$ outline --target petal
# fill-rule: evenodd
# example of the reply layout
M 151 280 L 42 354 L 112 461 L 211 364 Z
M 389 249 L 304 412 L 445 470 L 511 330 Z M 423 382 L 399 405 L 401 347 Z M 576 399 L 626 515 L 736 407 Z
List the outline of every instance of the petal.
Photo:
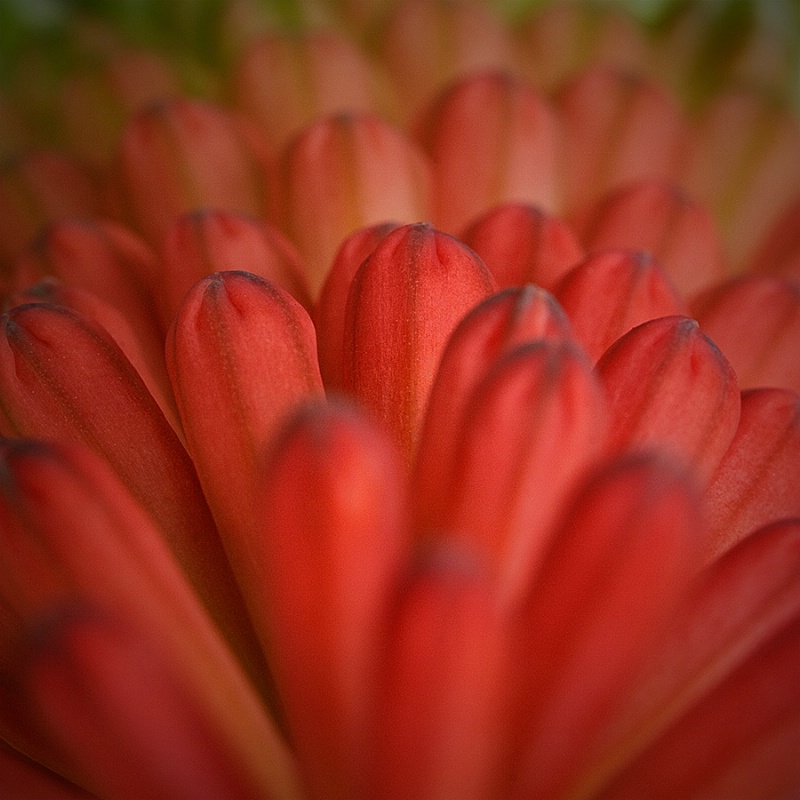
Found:
M 800 617 L 800 584 L 797 579 L 800 562 L 800 523 L 796 520 L 769 526 L 745 539 L 702 573 L 695 587 L 676 608 L 670 627 L 662 636 L 657 649 L 617 710 L 615 722 L 606 733 L 606 743 L 592 770 L 588 770 L 577 797 L 597 797 L 597 790 L 632 763 L 633 775 L 640 769 L 638 757 L 652 748 L 657 754 L 664 745 L 658 743 L 664 733 L 674 751 L 674 730 L 685 730 L 704 755 L 699 765 L 707 763 L 711 775 L 723 750 L 728 734 L 747 736 L 757 732 L 753 725 L 756 708 L 744 713 L 745 696 L 733 696 L 725 684 L 738 681 L 737 673 L 757 666 L 765 647 Z M 652 793 L 661 781 L 672 789 L 661 797 L 690 796 L 676 788 L 661 765 L 654 766 Z M 699 764 L 689 747 L 670 765 L 677 776 L 685 763 L 696 770 Z M 715 732 L 704 746 L 697 742 L 691 727 L 713 724 Z M 784 678 L 774 687 L 776 699 L 797 680 Z M 766 710 L 773 701 L 764 695 L 754 704 Z M 752 796 L 743 790 L 715 796 Z M 720 715 L 733 711 L 735 716 L 722 725 Z M 651 795 L 641 789 L 620 796 Z M 694 776 L 702 787 L 703 766 Z M 765 664 L 763 678 L 774 678 Z M 695 719 L 687 729 L 687 716 Z M 718 704 L 714 695 L 725 699 Z
M 203 693 L 204 705 L 217 720 L 218 729 L 238 742 L 237 747 L 276 776 L 289 769 L 285 749 L 240 667 L 200 603 L 154 523 L 101 458 L 82 446 L 7 440 L 1 449 L 3 480 L 0 507 L 3 552 L 2 575 L 3 643 L 4 691 L 12 691 L 11 705 L 20 707 L 17 716 L 8 717 L 8 697 L 4 698 L 2 719 L 3 737 L 19 745 L 27 752 L 83 783 L 86 766 L 63 764 L 63 757 L 42 739 L 39 721 L 16 689 L 28 670 L 18 643 L 28 627 L 73 604 L 78 599 L 108 610 L 127 622 L 148 631 L 148 638 L 179 667 L 187 682 Z
M 299 130 L 319 117 L 343 112 L 364 113 L 378 111 L 377 93 L 371 65 L 351 40 L 337 32 L 325 30 L 298 34 L 273 33 L 259 37 L 250 43 L 237 60 L 232 77 L 234 98 L 238 108 L 259 126 L 274 153 L 278 153 Z
M 274 227 L 252 217 L 219 209 L 205 209 L 180 216 L 167 230 L 160 255 L 164 273 L 160 281 L 158 298 L 161 308 L 164 327 L 168 329 L 191 287 L 198 281 L 215 272 L 236 270 L 252 273 L 277 284 L 307 308 L 312 307 L 305 276 L 305 268 L 295 247 Z
M 344 333 L 347 302 L 353 279 L 359 267 L 385 237 L 399 226 L 392 222 L 384 222 L 357 230 L 342 241 L 321 290 L 315 315 L 318 352 L 321 374 L 327 388 L 340 388 L 342 383 Z
M 203 691 L 172 658 L 172 653 L 164 652 L 146 630 L 89 607 L 74 606 L 56 610 L 54 618 L 43 620 L 29 630 L 31 644 L 21 688 L 38 717 L 60 747 L 91 776 L 101 795 L 132 799 L 144 797 L 243 798 L 291 798 L 300 796 L 288 776 L 277 775 L 246 753 L 209 707 Z
M 490 580 L 471 553 L 444 542 L 414 563 L 400 591 L 386 638 L 384 676 L 376 702 L 376 717 L 372 748 L 374 753 L 368 797 L 442 800 L 496 797 L 498 760 L 503 750 L 509 650 L 508 629 L 498 611 Z
M 468 313 L 450 337 L 438 368 L 425 414 L 424 425 L 413 473 L 415 504 L 421 529 L 431 528 L 437 515 L 436 506 L 442 502 L 441 482 L 453 469 L 456 462 L 456 453 L 466 425 L 465 416 L 476 388 L 495 361 L 519 345 L 537 341 L 572 342 L 572 333 L 566 316 L 550 294 L 531 285 L 517 289 L 507 289 L 492 295 Z
M 5 788 L 7 800 L 29 800 L 34 797 L 38 800 L 92 800 L 92 795 L 65 780 L 58 775 L 31 761 L 18 752 L 13 750 L 4 742 L 0 742 L 0 782 Z
M 375 116 L 341 114 L 316 120 L 295 137 L 284 152 L 280 164 L 280 193 L 277 214 L 281 227 L 296 244 L 309 269 L 309 280 L 313 297 L 317 296 L 342 239 L 359 228 L 386 221 L 413 222 L 430 218 L 430 166 L 423 152 L 402 132 Z
M 73 216 L 92 215 L 99 211 L 98 192 L 93 180 L 83 167 L 65 155 L 45 150 L 35 150 L 26 154 L 7 159 L 0 170 L 0 264 L 7 264 L 19 254 L 49 222 Z
M 495 580 L 500 602 L 509 607 L 516 605 L 541 565 L 541 559 L 555 523 L 576 485 L 605 444 L 606 419 L 602 393 L 582 354 L 569 344 L 541 340 L 513 348 L 500 355 L 482 377 L 469 397 L 449 464 L 438 477 L 437 486 L 428 488 L 429 507 L 421 509 L 419 525 L 423 534 L 442 532 L 465 540 L 485 558 Z
M 2 317 L 4 335 L 0 341 L 0 394 L 6 432 L 51 439 L 64 442 L 84 442 L 103 457 L 156 521 L 180 563 L 221 626 L 231 636 L 241 627 L 242 602 L 228 567 L 224 552 L 189 456 L 138 375 L 112 339 L 102 328 L 61 307 L 40 304 L 17 307 Z
M 597 372 L 605 388 L 610 407 L 612 449 L 657 448 L 691 465 L 699 480 L 704 483 L 710 478 L 735 434 L 740 412 L 740 392 L 733 370 L 711 340 L 701 332 L 696 322 L 687 318 L 673 316 L 653 320 L 639 325 L 614 343 L 598 362 Z
M 601 65 L 589 68 L 569 81 L 559 92 L 557 106 L 561 113 L 565 134 L 564 175 L 564 206 L 571 219 L 581 220 L 589 208 L 603 195 L 627 183 L 647 178 L 668 180 L 674 173 L 685 134 L 685 124 L 675 99 L 657 83 Z
M 543 558 L 538 581 L 533 586 L 519 626 L 524 640 L 519 662 L 528 680 L 515 712 L 518 737 L 510 797 L 561 797 L 580 773 L 578 769 L 622 697 L 626 697 L 631 677 L 636 673 L 696 571 L 700 529 L 699 499 L 689 476 L 659 456 L 641 455 L 615 460 L 603 466 L 581 487 Z
M 800 160 L 797 155 L 800 144 L 800 125 L 788 110 L 784 110 L 765 93 L 739 88 L 718 95 L 706 109 L 693 131 L 680 173 L 680 182 L 691 195 L 713 210 L 721 227 L 731 265 L 738 271 L 747 263 L 755 248 L 777 216 L 800 189 Z
M 742 396 L 740 421 L 730 446 L 719 464 L 705 493 L 705 511 L 708 521 L 707 551 L 710 558 L 715 558 L 757 528 L 781 519 L 800 516 L 800 397 L 792 391 L 775 389 L 745 391 Z
M 293 743 L 311 796 L 349 799 L 360 795 L 368 743 L 368 725 L 377 678 L 377 660 L 388 611 L 388 600 L 408 544 L 407 490 L 401 457 L 361 413 L 338 401 L 330 405 L 311 405 L 293 417 L 274 448 L 267 475 L 263 534 L 254 557 L 260 570 L 252 589 L 256 617 L 271 652 Z
M 613 342 L 638 325 L 659 317 L 686 313 L 684 302 L 660 264 L 645 252 L 630 250 L 611 250 L 590 255 L 563 276 L 554 289 L 555 296 L 568 315 L 577 337 L 595 363 Z M 603 302 L 598 304 L 598 298 L 603 298 Z
M 253 584 L 259 581 L 252 552 L 262 534 L 259 520 L 265 455 L 275 435 L 293 409 L 307 399 L 323 394 L 316 358 L 314 329 L 306 312 L 287 292 L 259 277 L 244 272 L 230 271 L 213 274 L 197 283 L 189 293 L 170 332 L 167 347 L 168 366 L 189 450 L 242 591 L 249 598 Z
M 511 68 L 513 55 L 509 36 L 495 13 L 489 8 L 477 3 L 418 0 L 405 0 L 395 5 L 385 24 L 380 50 L 382 58 L 392 76 L 408 121 L 413 119 L 447 85 L 478 71 Z
M 580 235 L 587 249 L 592 252 L 615 248 L 624 248 L 647 251 L 661 264 L 670 278 L 684 295 L 689 295 L 726 275 L 723 243 L 715 221 L 709 210 L 672 185 L 658 181 L 646 181 L 623 187 L 601 199 L 591 212 Z
M 507 73 L 488 73 L 465 78 L 436 99 L 418 127 L 417 136 L 433 163 L 433 214 L 437 225 L 448 232 L 457 233 L 470 221 L 491 207 L 502 202 L 523 202 L 536 205 L 551 213 L 560 207 L 559 179 L 561 134 L 555 112 L 536 90 Z
M 532 283 L 551 290 L 559 278 L 580 261 L 584 254 L 584 249 L 570 228 L 558 218 L 548 215 L 538 207 L 519 203 L 504 203 L 487 211 L 471 223 L 460 236 L 463 242 L 473 248 L 489 267 L 500 288 Z
M 494 285 L 488 270 L 474 253 L 455 239 L 434 229 L 427 223 L 402 226 L 386 236 L 357 272 L 350 290 L 346 314 L 343 377 L 344 388 L 354 394 L 375 416 L 401 447 L 409 460 L 413 455 L 433 379 L 446 342 L 454 328 L 471 308 L 491 293 Z
M 751 277 L 726 282 L 704 293 L 693 301 L 693 312 L 705 333 L 714 340 L 733 365 L 742 389 L 762 386 L 778 386 L 800 391 L 800 362 L 796 356 L 800 339 L 800 285 L 791 280 L 765 277 Z
M 120 209 L 120 214 L 154 246 L 159 247 L 168 228 L 180 214 L 204 207 L 217 207 L 259 216 L 266 211 L 266 171 L 260 155 L 254 150 L 251 141 L 235 118 L 220 107 L 189 99 L 172 99 L 149 107 L 136 115 L 126 127 L 122 137 L 116 165 L 112 172 L 112 194 Z
M 776 218 L 759 244 L 746 271 L 749 274 L 759 274 L 785 277 L 800 281 L 800 194 L 789 203 L 781 214 Z

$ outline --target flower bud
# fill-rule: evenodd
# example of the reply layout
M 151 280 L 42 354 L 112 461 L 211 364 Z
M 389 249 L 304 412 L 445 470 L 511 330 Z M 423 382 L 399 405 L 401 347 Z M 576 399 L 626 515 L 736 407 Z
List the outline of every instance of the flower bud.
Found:
M 612 449 L 657 449 L 692 467 L 701 485 L 708 481 L 735 434 L 740 412 L 740 392 L 733 369 L 711 340 L 701 332 L 696 322 L 684 317 L 671 316 L 645 322 L 618 339 L 605 353 L 597 365 L 597 372 L 605 388 L 610 408 Z
M 337 249 L 344 238 L 359 228 L 391 220 L 406 223 L 429 219 L 430 167 L 424 155 L 403 133 L 376 117 L 348 115 L 320 119 L 313 123 L 297 136 L 284 153 L 280 173 L 281 186 L 279 220 L 283 229 L 296 244 L 308 268 L 312 296 L 316 297 L 328 272 Z
M 693 312 L 704 332 L 715 342 L 732 364 L 742 388 L 773 386 L 789 388 L 800 392 L 800 362 L 797 345 L 800 335 L 800 287 L 793 281 L 779 278 L 753 277 L 728 281 L 702 294 L 692 304 Z
M 487 269 L 474 253 L 455 239 L 422 223 L 400 227 L 385 237 L 356 273 L 349 295 L 345 322 L 343 384 L 376 418 L 402 450 L 409 462 L 413 456 L 430 390 L 446 342 L 456 325 L 469 310 L 493 291 L 494 283 Z
M 417 137 L 429 155 L 433 166 L 433 195 L 434 219 L 440 228 L 455 234 L 485 210 L 502 202 L 523 202 L 539 206 L 547 212 L 554 212 L 560 208 L 560 154 L 561 135 L 555 113 L 535 89 L 504 73 L 483 73 L 465 79 L 443 93 L 431 107 L 418 128 Z
M 591 252 L 620 248 L 647 251 L 662 266 L 672 281 L 685 296 L 692 295 L 701 288 L 725 276 L 726 272 L 722 240 L 712 216 L 704 206 L 690 199 L 680 190 L 668 184 L 656 181 L 645 181 L 624 187 L 601 199 L 589 214 L 584 229 L 579 232 L 584 245 Z
M 655 318 L 686 313 L 684 302 L 663 270 L 648 254 L 630 250 L 613 250 L 590 255 L 565 275 L 555 288 L 555 296 L 569 318 L 576 335 L 593 362 L 597 361 L 611 344 L 637 325 Z M 604 298 L 600 304 L 597 298 Z
M 563 221 L 546 213 L 536 206 L 519 203 L 503 203 L 487 211 L 472 222 L 460 236 L 462 241 L 476 251 L 490 269 L 500 288 L 533 284 L 551 290 L 559 278 L 580 261 L 584 254 L 584 249 L 573 232 Z

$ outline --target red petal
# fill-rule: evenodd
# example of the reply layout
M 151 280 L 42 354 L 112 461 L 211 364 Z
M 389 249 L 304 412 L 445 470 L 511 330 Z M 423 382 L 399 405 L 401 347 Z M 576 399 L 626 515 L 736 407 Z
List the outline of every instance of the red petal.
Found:
M 656 448 L 690 464 L 702 483 L 708 480 L 731 442 L 738 424 L 740 409 L 740 392 L 732 368 L 712 342 L 699 329 L 695 321 L 682 317 L 664 317 L 639 325 L 613 344 L 597 364 L 597 371 L 606 389 L 611 411 L 611 435 L 612 449 Z
M 359 795 L 365 767 L 368 715 L 373 707 L 378 653 L 386 619 L 388 598 L 409 539 L 405 480 L 399 455 L 359 413 L 338 403 L 331 406 L 313 405 L 296 415 L 281 436 L 270 462 L 265 493 L 265 518 L 263 532 L 253 557 L 258 567 L 258 580 L 251 586 L 254 611 L 262 633 L 269 644 L 294 747 L 312 796 L 348 799 Z
M 474 253 L 455 239 L 434 229 L 427 223 L 400 227 L 387 236 L 358 270 L 350 290 L 346 314 L 343 383 L 376 417 L 401 447 L 409 460 L 413 457 L 432 382 L 447 340 L 455 327 L 470 309 L 490 294 L 495 286 L 488 270 Z
M 686 309 L 682 299 L 660 265 L 644 252 L 628 250 L 616 250 L 590 255 L 566 274 L 556 286 L 554 292 L 558 301 L 567 313 L 579 340 L 593 361 L 597 361 L 612 343 L 639 324 L 660 317 L 685 313 Z
M 709 557 L 716 557 L 757 528 L 780 519 L 800 516 L 800 397 L 794 392 L 774 388 L 743 392 L 739 425 L 729 448 L 722 459 L 705 493 L 705 509 L 708 521 L 707 550 Z

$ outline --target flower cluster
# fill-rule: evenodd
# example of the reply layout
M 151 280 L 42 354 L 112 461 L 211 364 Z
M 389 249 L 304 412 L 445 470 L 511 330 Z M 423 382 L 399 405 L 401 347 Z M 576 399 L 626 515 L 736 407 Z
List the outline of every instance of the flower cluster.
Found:
M 525 800 L 789 800 L 800 795 L 800 126 L 792 109 L 799 54 L 796 2 L 669 3 L 645 19 L 618 4 L 551 1 L 527 9 L 463 0 L 319 0 L 290 4 L 262 0 L 47 5 L 57 19 L 37 18 L 12 3 L 5 10 L 13 59 L 0 63 L 0 294 L 0 788 L 8 800 Z

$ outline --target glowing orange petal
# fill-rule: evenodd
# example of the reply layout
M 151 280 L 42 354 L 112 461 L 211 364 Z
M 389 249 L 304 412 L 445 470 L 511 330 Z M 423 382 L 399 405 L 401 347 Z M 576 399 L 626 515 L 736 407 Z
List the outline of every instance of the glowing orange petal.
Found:
M 656 448 L 690 465 L 701 482 L 708 480 L 728 447 L 735 433 L 740 414 L 740 392 L 733 369 L 711 340 L 701 332 L 696 322 L 684 317 L 663 317 L 637 326 L 612 345 L 598 362 L 597 371 L 606 391 L 610 408 L 612 449 Z
M 584 249 L 573 232 L 565 223 L 534 206 L 516 203 L 506 203 L 491 209 L 472 222 L 460 236 L 463 242 L 473 248 L 488 266 L 500 287 L 520 286 L 530 282 L 551 290 L 559 278 L 580 261 L 584 254 Z
M 627 183 L 647 178 L 669 180 L 676 168 L 685 133 L 684 122 L 676 101 L 659 85 L 641 77 L 601 66 L 589 68 L 568 82 L 559 92 L 557 105 L 562 117 L 565 135 L 564 172 L 564 207 L 571 218 L 581 220 L 591 205 L 608 192 Z
M 160 254 L 164 273 L 160 282 L 158 295 L 164 324 L 168 328 L 192 286 L 207 275 L 217 272 L 237 270 L 251 273 L 276 283 L 307 308 L 312 306 L 305 278 L 305 268 L 294 246 L 274 227 L 255 218 L 220 209 L 205 209 L 180 216 L 167 230 Z
M 484 554 L 496 582 L 502 604 L 515 605 L 537 571 L 555 522 L 584 472 L 604 448 L 606 419 L 602 393 L 583 355 L 573 345 L 545 340 L 521 345 L 502 353 L 481 378 L 464 407 L 462 426 L 446 471 L 439 475 L 433 500 L 420 520 L 423 534 L 442 532 L 462 538 Z
M 422 800 L 473 799 L 495 797 L 498 761 L 503 754 L 509 654 L 508 629 L 496 606 L 492 583 L 478 561 L 456 546 L 443 543 L 414 563 L 397 599 L 397 607 L 387 633 L 384 679 L 376 702 L 372 774 L 367 796 L 398 800 L 414 797 Z
M 800 391 L 800 360 L 797 356 L 800 339 L 800 285 L 788 279 L 761 277 L 752 277 L 729 281 L 702 294 L 692 303 L 692 309 L 704 332 L 712 338 L 732 364 L 742 388 L 777 386 Z
M 269 34 L 254 39 L 241 54 L 235 66 L 233 76 L 233 91 L 237 107 L 259 126 L 274 153 L 278 153 L 299 130 L 319 117 L 342 112 L 365 113 L 379 110 L 371 65 L 352 41 L 335 31 L 314 31 L 303 34 Z
M 800 125 L 788 111 L 773 103 L 765 93 L 743 89 L 735 89 L 719 95 L 707 108 L 692 133 L 679 180 L 687 191 L 714 212 L 721 227 L 731 263 L 738 271 L 744 266 L 776 217 L 800 191 L 800 160 L 797 156 L 800 145 Z
M 684 295 L 689 295 L 726 275 L 722 240 L 710 211 L 671 185 L 658 181 L 647 181 L 624 187 L 601 199 L 589 215 L 580 237 L 590 252 L 616 248 L 623 248 L 647 251 L 660 263 L 670 278 Z
M 271 652 L 291 737 L 311 795 L 342 799 L 360 796 L 369 734 L 368 725 L 377 680 L 378 656 L 388 610 L 388 600 L 409 540 L 405 480 L 400 455 L 366 419 L 352 408 L 337 402 L 329 406 L 314 404 L 298 413 L 287 426 L 272 454 L 266 480 L 264 525 L 256 559 L 260 578 L 253 587 L 255 616 Z
M 559 184 L 561 133 L 555 113 L 544 98 L 532 87 L 506 73 L 488 73 L 469 77 L 447 90 L 432 106 L 418 128 L 417 137 L 429 155 L 433 166 L 433 212 L 436 225 L 454 235 L 481 213 L 501 202 L 523 202 L 536 205 L 551 213 L 560 208 Z
M 262 154 L 254 150 L 252 140 L 237 119 L 221 108 L 195 100 L 173 99 L 149 107 L 136 115 L 125 128 L 111 181 L 110 195 L 116 212 L 144 235 L 152 245 L 159 247 L 168 228 L 180 214 L 205 207 L 216 207 L 263 217 L 267 207 L 266 169 Z
M 743 392 L 740 422 L 730 446 L 721 461 L 706 491 L 705 502 L 709 528 L 707 546 L 709 556 L 716 557 L 757 528 L 783 518 L 800 517 L 800 398 L 796 393 L 778 389 L 762 389 Z
M 394 82 L 409 121 L 448 84 L 479 71 L 495 69 L 503 70 L 513 66 L 513 55 L 510 38 L 492 9 L 478 3 L 458 1 L 404 0 L 395 6 L 386 23 L 380 52 Z
M 349 295 L 345 324 L 343 386 L 359 399 L 390 433 L 410 460 L 413 455 L 434 375 L 447 340 L 457 324 L 471 308 L 491 293 L 495 285 L 487 269 L 474 253 L 455 239 L 436 230 L 426 223 L 402 226 L 386 236 L 356 273 Z
M 342 242 L 322 287 L 314 317 L 317 333 L 317 343 L 321 374 L 327 389 L 341 387 L 345 320 L 348 295 L 356 272 L 363 262 L 386 236 L 398 226 L 392 222 L 385 222 L 357 230 Z
M 248 598 L 260 579 L 252 552 L 262 534 L 258 515 L 265 456 L 275 434 L 293 408 L 308 398 L 322 394 L 322 387 L 315 355 L 316 339 L 311 321 L 302 306 L 276 285 L 249 273 L 230 271 L 211 275 L 196 284 L 189 293 L 170 332 L 167 344 L 168 366 L 190 453 L 244 595 Z
M 681 297 L 659 264 L 646 253 L 632 250 L 613 250 L 590 255 L 566 274 L 554 289 L 555 296 L 568 315 L 577 337 L 593 361 L 597 361 L 612 343 L 639 324 L 663 316 L 685 314 L 687 310 Z M 598 303 L 598 297 L 603 297 L 603 303 Z
M 527 609 L 520 623 L 525 640 L 521 666 L 528 678 L 514 718 L 525 735 L 518 740 L 517 767 L 512 773 L 510 798 L 562 796 L 607 720 L 627 692 L 630 679 L 638 670 L 696 571 L 700 526 L 699 499 L 688 475 L 657 456 L 625 457 L 604 466 L 581 488 L 544 557 L 539 578 L 529 594 Z
M 373 116 L 345 114 L 317 120 L 302 131 L 285 150 L 280 165 L 281 192 L 278 201 L 277 217 L 283 229 L 297 245 L 308 267 L 312 296 L 317 296 L 342 239 L 360 228 L 389 220 L 405 223 L 430 219 L 430 166 L 423 152 L 400 130 Z

